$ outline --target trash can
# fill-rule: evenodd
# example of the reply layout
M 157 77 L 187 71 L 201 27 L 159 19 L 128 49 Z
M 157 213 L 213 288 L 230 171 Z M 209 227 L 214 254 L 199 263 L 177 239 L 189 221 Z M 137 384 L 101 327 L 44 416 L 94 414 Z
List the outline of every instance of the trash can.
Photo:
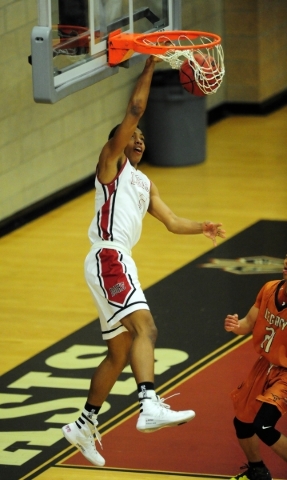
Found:
M 205 160 L 206 150 L 206 130 L 207 120 L 205 102 L 205 96 L 200 97 L 192 95 L 185 90 L 180 83 L 178 70 L 170 69 L 156 71 L 153 76 L 147 107 L 143 118 L 144 124 L 144 133 L 146 140 L 146 148 L 145 157 L 146 161 L 152 164 L 160 166 L 184 166 L 201 163 Z

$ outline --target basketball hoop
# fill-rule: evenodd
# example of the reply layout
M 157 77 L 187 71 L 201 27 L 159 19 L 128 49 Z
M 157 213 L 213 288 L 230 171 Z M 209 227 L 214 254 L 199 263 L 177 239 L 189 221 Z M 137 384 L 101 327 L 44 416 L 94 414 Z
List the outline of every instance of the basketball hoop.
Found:
M 117 30 L 109 36 L 108 45 L 108 61 L 111 67 L 117 65 L 128 59 L 136 52 L 151 55 L 155 55 L 170 65 L 172 69 L 180 69 L 186 58 L 194 71 L 194 78 L 199 87 L 204 93 L 209 94 L 215 93 L 221 84 L 225 73 L 223 49 L 221 43 L 221 38 L 217 35 L 212 33 L 197 31 L 172 31 L 156 32 L 145 34 L 135 34 L 121 33 L 121 30 Z M 213 86 L 211 91 L 205 88 L 205 84 L 210 84 L 211 80 Z

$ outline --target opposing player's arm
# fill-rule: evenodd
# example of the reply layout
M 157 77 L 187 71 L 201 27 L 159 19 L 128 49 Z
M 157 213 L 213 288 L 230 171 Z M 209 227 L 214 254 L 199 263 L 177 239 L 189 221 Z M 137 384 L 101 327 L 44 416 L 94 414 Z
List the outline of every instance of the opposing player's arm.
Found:
M 220 228 L 222 224 L 221 223 L 203 222 L 199 222 L 180 217 L 179 217 L 164 203 L 160 197 L 159 192 L 156 186 L 152 183 L 150 195 L 150 204 L 148 210 L 148 212 L 164 224 L 169 231 L 176 234 L 203 234 L 212 240 L 216 246 L 215 239 L 216 236 L 225 237 L 225 231 Z
M 237 314 L 229 315 L 225 318 L 224 327 L 226 331 L 231 331 L 238 335 L 245 335 L 252 332 L 258 315 L 259 309 L 253 305 L 249 311 L 246 316 L 239 320 Z

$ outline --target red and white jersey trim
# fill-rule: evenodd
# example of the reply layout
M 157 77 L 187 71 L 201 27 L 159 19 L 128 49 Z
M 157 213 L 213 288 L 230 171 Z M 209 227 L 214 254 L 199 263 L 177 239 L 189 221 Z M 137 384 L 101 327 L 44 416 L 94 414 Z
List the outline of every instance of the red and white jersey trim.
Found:
M 96 214 L 89 228 L 89 237 L 92 245 L 100 240 L 115 242 L 120 245 L 124 245 L 130 251 L 140 238 L 142 227 L 142 221 L 147 211 L 150 200 L 150 189 L 151 183 L 147 176 L 133 167 L 127 159 L 115 179 L 109 184 L 101 184 L 96 176 L 95 182 L 96 192 Z

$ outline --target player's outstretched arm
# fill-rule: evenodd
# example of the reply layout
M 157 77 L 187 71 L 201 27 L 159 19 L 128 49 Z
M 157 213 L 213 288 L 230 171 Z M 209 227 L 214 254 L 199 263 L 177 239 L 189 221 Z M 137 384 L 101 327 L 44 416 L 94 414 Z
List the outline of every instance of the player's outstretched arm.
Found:
M 225 231 L 222 227 L 222 223 L 215 223 L 207 221 L 203 222 L 199 222 L 180 217 L 174 214 L 168 206 L 161 199 L 157 188 L 153 183 L 151 189 L 150 203 L 148 212 L 164 224 L 169 231 L 176 234 L 203 234 L 212 240 L 214 246 L 216 246 L 216 236 L 223 238 L 225 238 Z
M 259 309 L 253 305 L 247 315 L 243 318 L 239 320 L 237 314 L 228 314 L 225 319 L 224 324 L 225 331 L 232 332 L 237 335 L 246 335 L 252 332 L 256 321 Z
M 138 123 L 145 111 L 150 90 L 151 83 L 155 65 L 157 62 L 155 56 L 150 56 L 146 61 L 144 68 L 136 83 L 128 103 L 125 115 L 122 121 L 119 125 L 114 135 L 104 146 L 100 154 L 99 163 L 100 161 L 100 166 L 105 163 L 118 162 L 119 157 L 123 156 L 123 152 L 130 139 L 138 125 Z

